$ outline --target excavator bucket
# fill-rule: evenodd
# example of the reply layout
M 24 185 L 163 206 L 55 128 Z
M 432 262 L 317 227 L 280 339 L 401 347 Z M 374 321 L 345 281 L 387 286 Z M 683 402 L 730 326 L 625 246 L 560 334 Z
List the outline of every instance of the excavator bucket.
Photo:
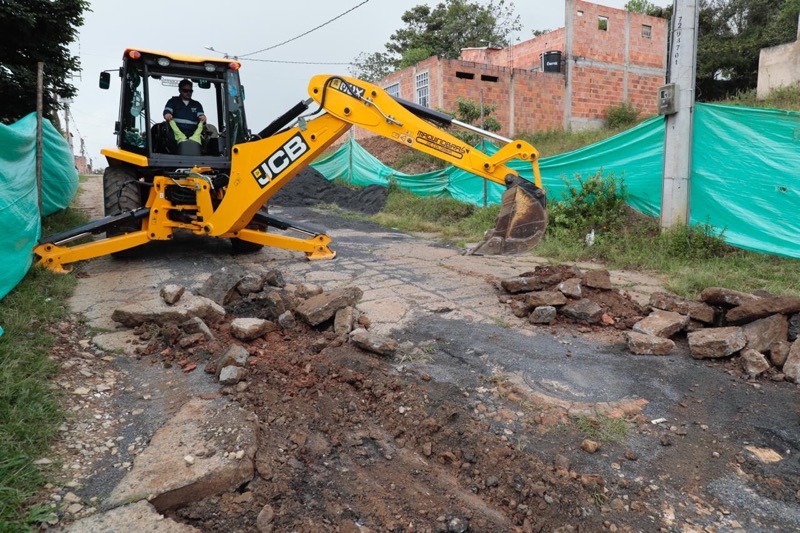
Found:
M 486 231 L 483 242 L 468 251 L 468 255 L 492 255 L 517 254 L 525 252 L 534 247 L 541 239 L 544 234 L 548 221 L 545 192 L 534 184 L 517 176 L 511 175 L 506 178 L 508 189 L 502 194 L 500 211 L 496 219 L 494 227 Z

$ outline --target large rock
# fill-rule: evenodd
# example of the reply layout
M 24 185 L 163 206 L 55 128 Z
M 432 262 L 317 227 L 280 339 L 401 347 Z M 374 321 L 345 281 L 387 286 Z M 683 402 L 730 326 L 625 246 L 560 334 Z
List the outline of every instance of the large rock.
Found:
M 610 280 L 610 273 L 606 270 L 598 270 L 594 271 L 589 271 L 585 273 L 583 280 L 583 284 L 588 287 L 605 290 L 611 290 L 613 287 Z
M 583 274 L 576 266 L 539 266 L 535 268 L 533 272 L 528 272 L 516 277 L 500 281 L 502 288 L 508 292 L 513 294 L 538 290 L 549 288 L 567 279 L 574 278 L 581 278 Z
M 770 368 L 770 364 L 762 353 L 753 349 L 746 348 L 744 349 L 740 358 L 743 370 L 747 373 L 750 378 L 755 377 L 759 375 Z
M 529 320 L 530 324 L 550 324 L 555 321 L 557 314 L 557 309 L 553 306 L 538 306 L 530 313 Z
M 257 419 L 254 415 L 222 400 L 209 400 L 193 399 L 185 404 L 178 413 L 154 434 L 148 446 L 136 458 L 132 468 L 103 503 L 104 507 L 114 507 L 146 499 L 160 512 L 179 507 L 215 494 L 234 490 L 254 476 L 254 458 L 257 448 Z M 235 433 L 226 432 L 230 427 L 237 428 Z
M 334 318 L 334 333 L 338 335 L 348 335 L 353 329 L 356 319 L 356 311 L 354 307 L 348 306 L 337 311 Z
M 320 324 L 334 317 L 337 311 L 346 307 L 356 305 L 363 295 L 363 291 L 357 287 L 352 286 L 333 290 L 309 298 L 298 305 L 295 310 L 296 314 L 304 321 L 313 326 Z
M 747 339 L 747 348 L 763 353 L 767 352 L 772 344 L 778 341 L 783 341 L 787 340 L 788 330 L 788 319 L 783 315 L 778 314 L 754 321 L 743 326 L 743 330 Z
M 247 369 L 237 366 L 226 366 L 221 369 L 219 376 L 219 383 L 222 385 L 234 385 L 246 379 L 247 373 Z
M 633 325 L 633 331 L 659 337 L 668 338 L 679 331 L 685 328 L 689 322 L 689 317 L 675 312 L 659 310 L 657 309 L 648 316 Z
M 580 278 L 570 278 L 558 284 L 557 288 L 561 293 L 570 298 L 576 299 L 580 299 L 582 297 L 581 280 Z
M 797 339 L 800 334 L 800 313 L 791 315 L 789 319 L 788 340 L 793 341 Z
M 792 343 L 785 341 L 779 341 L 774 343 L 770 347 L 770 361 L 776 368 L 782 368 L 786 361 L 792 345 Z
M 237 344 L 233 344 L 220 356 L 216 364 L 217 370 L 216 374 L 218 378 L 221 371 L 224 367 L 235 366 L 245 368 L 249 359 L 249 352 L 243 347 Z
M 153 506 L 144 500 L 120 507 L 76 521 L 66 527 L 63 531 L 67 533 L 121 533 L 142 531 L 147 531 L 163 533 L 200 533 L 200 530 L 188 525 L 176 522 L 158 513 Z
M 751 294 L 724 288 L 714 287 L 710 287 L 703 290 L 700 295 L 700 300 L 708 304 L 724 307 L 735 307 L 743 304 L 747 302 L 754 301 L 760 299 L 758 296 Z
M 800 339 L 794 341 L 790 349 L 789 354 L 783 366 L 782 370 L 787 379 L 796 383 L 800 383 Z
M 173 284 L 167 284 L 160 289 L 160 296 L 168 305 L 172 305 L 179 301 L 186 289 L 181 285 Z
M 741 327 L 725 327 L 719 328 L 706 329 L 688 333 L 687 336 L 692 357 L 698 359 L 726 357 L 739 351 L 745 347 L 746 343 L 746 338 Z
M 649 305 L 654 308 L 677 313 L 688 316 L 690 319 L 699 321 L 708 324 L 713 324 L 715 320 L 715 312 L 714 308 L 707 304 L 692 300 L 685 299 L 673 294 L 662 292 L 655 292 L 650 295 Z
M 237 285 L 251 273 L 246 268 L 240 265 L 229 265 L 211 274 L 202 287 L 198 292 L 198 294 L 212 300 L 221 306 L 225 306 L 241 297 L 237 290 Z
M 198 317 L 208 323 L 214 323 L 223 319 L 226 315 L 224 308 L 208 298 L 187 293 L 175 305 L 169 305 L 160 297 L 155 297 L 151 299 L 125 305 L 114 310 L 111 319 L 127 327 L 135 327 L 144 323 L 153 322 L 162 324 L 168 322 L 182 323 L 194 317 Z
M 639 355 L 667 355 L 673 350 L 675 343 L 670 339 L 658 336 L 650 335 L 633 331 L 629 331 L 626 336 L 628 349 L 633 353 Z
M 790 314 L 800 312 L 800 298 L 788 296 L 781 296 L 779 297 L 764 298 L 743 303 L 743 304 L 727 311 L 726 316 L 727 321 L 731 323 L 743 323 L 766 317 L 775 314 Z
M 565 305 L 561 310 L 562 314 L 567 317 L 577 321 L 581 321 L 589 323 L 596 323 L 600 321 L 604 310 L 596 303 L 588 299 L 584 299 L 573 301 Z
M 392 356 L 397 352 L 399 345 L 395 340 L 377 335 L 372 334 L 364 328 L 358 328 L 350 333 L 350 342 L 361 349 L 384 356 Z
M 534 291 L 536 292 L 531 292 L 525 295 L 524 300 L 529 309 L 541 306 L 560 306 L 566 304 L 568 300 L 562 292 L 552 291 Z
M 270 332 L 277 330 L 277 326 L 272 322 L 267 320 L 256 318 L 236 318 L 231 323 L 230 331 L 233 337 L 246 342 L 256 339 Z

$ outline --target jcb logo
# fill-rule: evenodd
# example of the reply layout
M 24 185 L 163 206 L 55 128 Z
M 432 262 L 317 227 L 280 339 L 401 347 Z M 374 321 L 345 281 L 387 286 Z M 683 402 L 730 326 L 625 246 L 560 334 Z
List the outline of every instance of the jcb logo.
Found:
M 257 167 L 253 169 L 252 174 L 261 188 L 267 186 L 271 181 L 277 177 L 301 156 L 310 149 L 299 132 L 272 154 Z
M 366 90 L 353 84 L 352 84 L 338 78 L 336 78 L 331 80 L 331 87 L 340 91 L 350 96 L 352 96 L 358 99 L 363 99 Z

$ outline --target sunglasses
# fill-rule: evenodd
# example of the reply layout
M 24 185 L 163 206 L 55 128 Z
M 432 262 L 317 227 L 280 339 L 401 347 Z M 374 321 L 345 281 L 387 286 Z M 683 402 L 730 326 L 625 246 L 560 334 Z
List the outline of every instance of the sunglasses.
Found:
M 193 93 L 193 89 L 180 89 L 180 92 L 191 93 Z

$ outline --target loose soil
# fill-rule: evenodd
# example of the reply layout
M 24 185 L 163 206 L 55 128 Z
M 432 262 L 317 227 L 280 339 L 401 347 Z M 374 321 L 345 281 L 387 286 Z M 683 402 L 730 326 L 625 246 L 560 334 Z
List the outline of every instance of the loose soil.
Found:
M 671 418 L 686 421 L 671 428 L 651 423 L 636 404 L 622 405 L 614 415 L 623 428 L 609 434 L 608 417 L 577 413 L 545 397 L 507 374 L 474 375 L 458 384 L 433 378 L 420 364 L 467 357 L 409 337 L 410 345 L 392 359 L 361 351 L 333 335 L 330 323 L 314 328 L 301 324 L 294 330 L 273 332 L 247 346 L 251 356 L 247 383 L 221 389 L 221 393 L 257 414 L 260 428 L 255 478 L 232 492 L 209 497 L 167 514 L 204 532 L 297 531 L 365 532 L 660 531 L 756 531 L 800 525 L 785 514 L 796 513 L 800 500 L 797 427 L 764 435 L 756 445 L 781 450 L 793 466 L 780 467 L 745 452 L 743 447 L 754 442 L 752 430 L 734 425 L 759 411 L 797 408 L 796 393 L 789 389 L 785 406 L 759 404 L 759 388 L 779 384 L 746 382 L 731 361 L 703 363 L 702 370 L 712 367 L 720 379 L 712 387 L 698 386 L 674 398 Z M 216 343 L 181 347 L 175 343 L 177 332 L 169 326 L 139 330 L 139 364 L 154 369 L 179 366 L 196 375 L 230 342 L 229 318 L 215 329 Z M 284 188 L 274 200 L 285 204 L 312 205 L 321 201 L 367 212 L 386 200 L 381 188 L 358 191 L 332 186 L 309 169 Z M 643 310 L 628 297 L 607 294 L 603 305 L 622 319 L 614 325 L 588 327 L 565 322 L 543 327 L 541 331 L 559 338 L 598 337 L 617 350 L 622 339 L 618 328 L 639 317 Z M 58 327 L 62 341 L 54 353 L 62 361 L 86 360 L 94 375 L 109 375 L 111 362 L 86 356 L 85 330 L 76 322 Z M 62 440 L 54 452 L 66 463 L 87 448 Z M 82 364 L 66 367 L 57 381 L 80 383 Z M 590 454 L 586 438 L 601 445 Z M 680 343 L 678 357 L 687 356 L 685 342 Z M 65 407 L 80 405 L 71 395 Z M 726 416 L 733 425 L 725 429 Z

